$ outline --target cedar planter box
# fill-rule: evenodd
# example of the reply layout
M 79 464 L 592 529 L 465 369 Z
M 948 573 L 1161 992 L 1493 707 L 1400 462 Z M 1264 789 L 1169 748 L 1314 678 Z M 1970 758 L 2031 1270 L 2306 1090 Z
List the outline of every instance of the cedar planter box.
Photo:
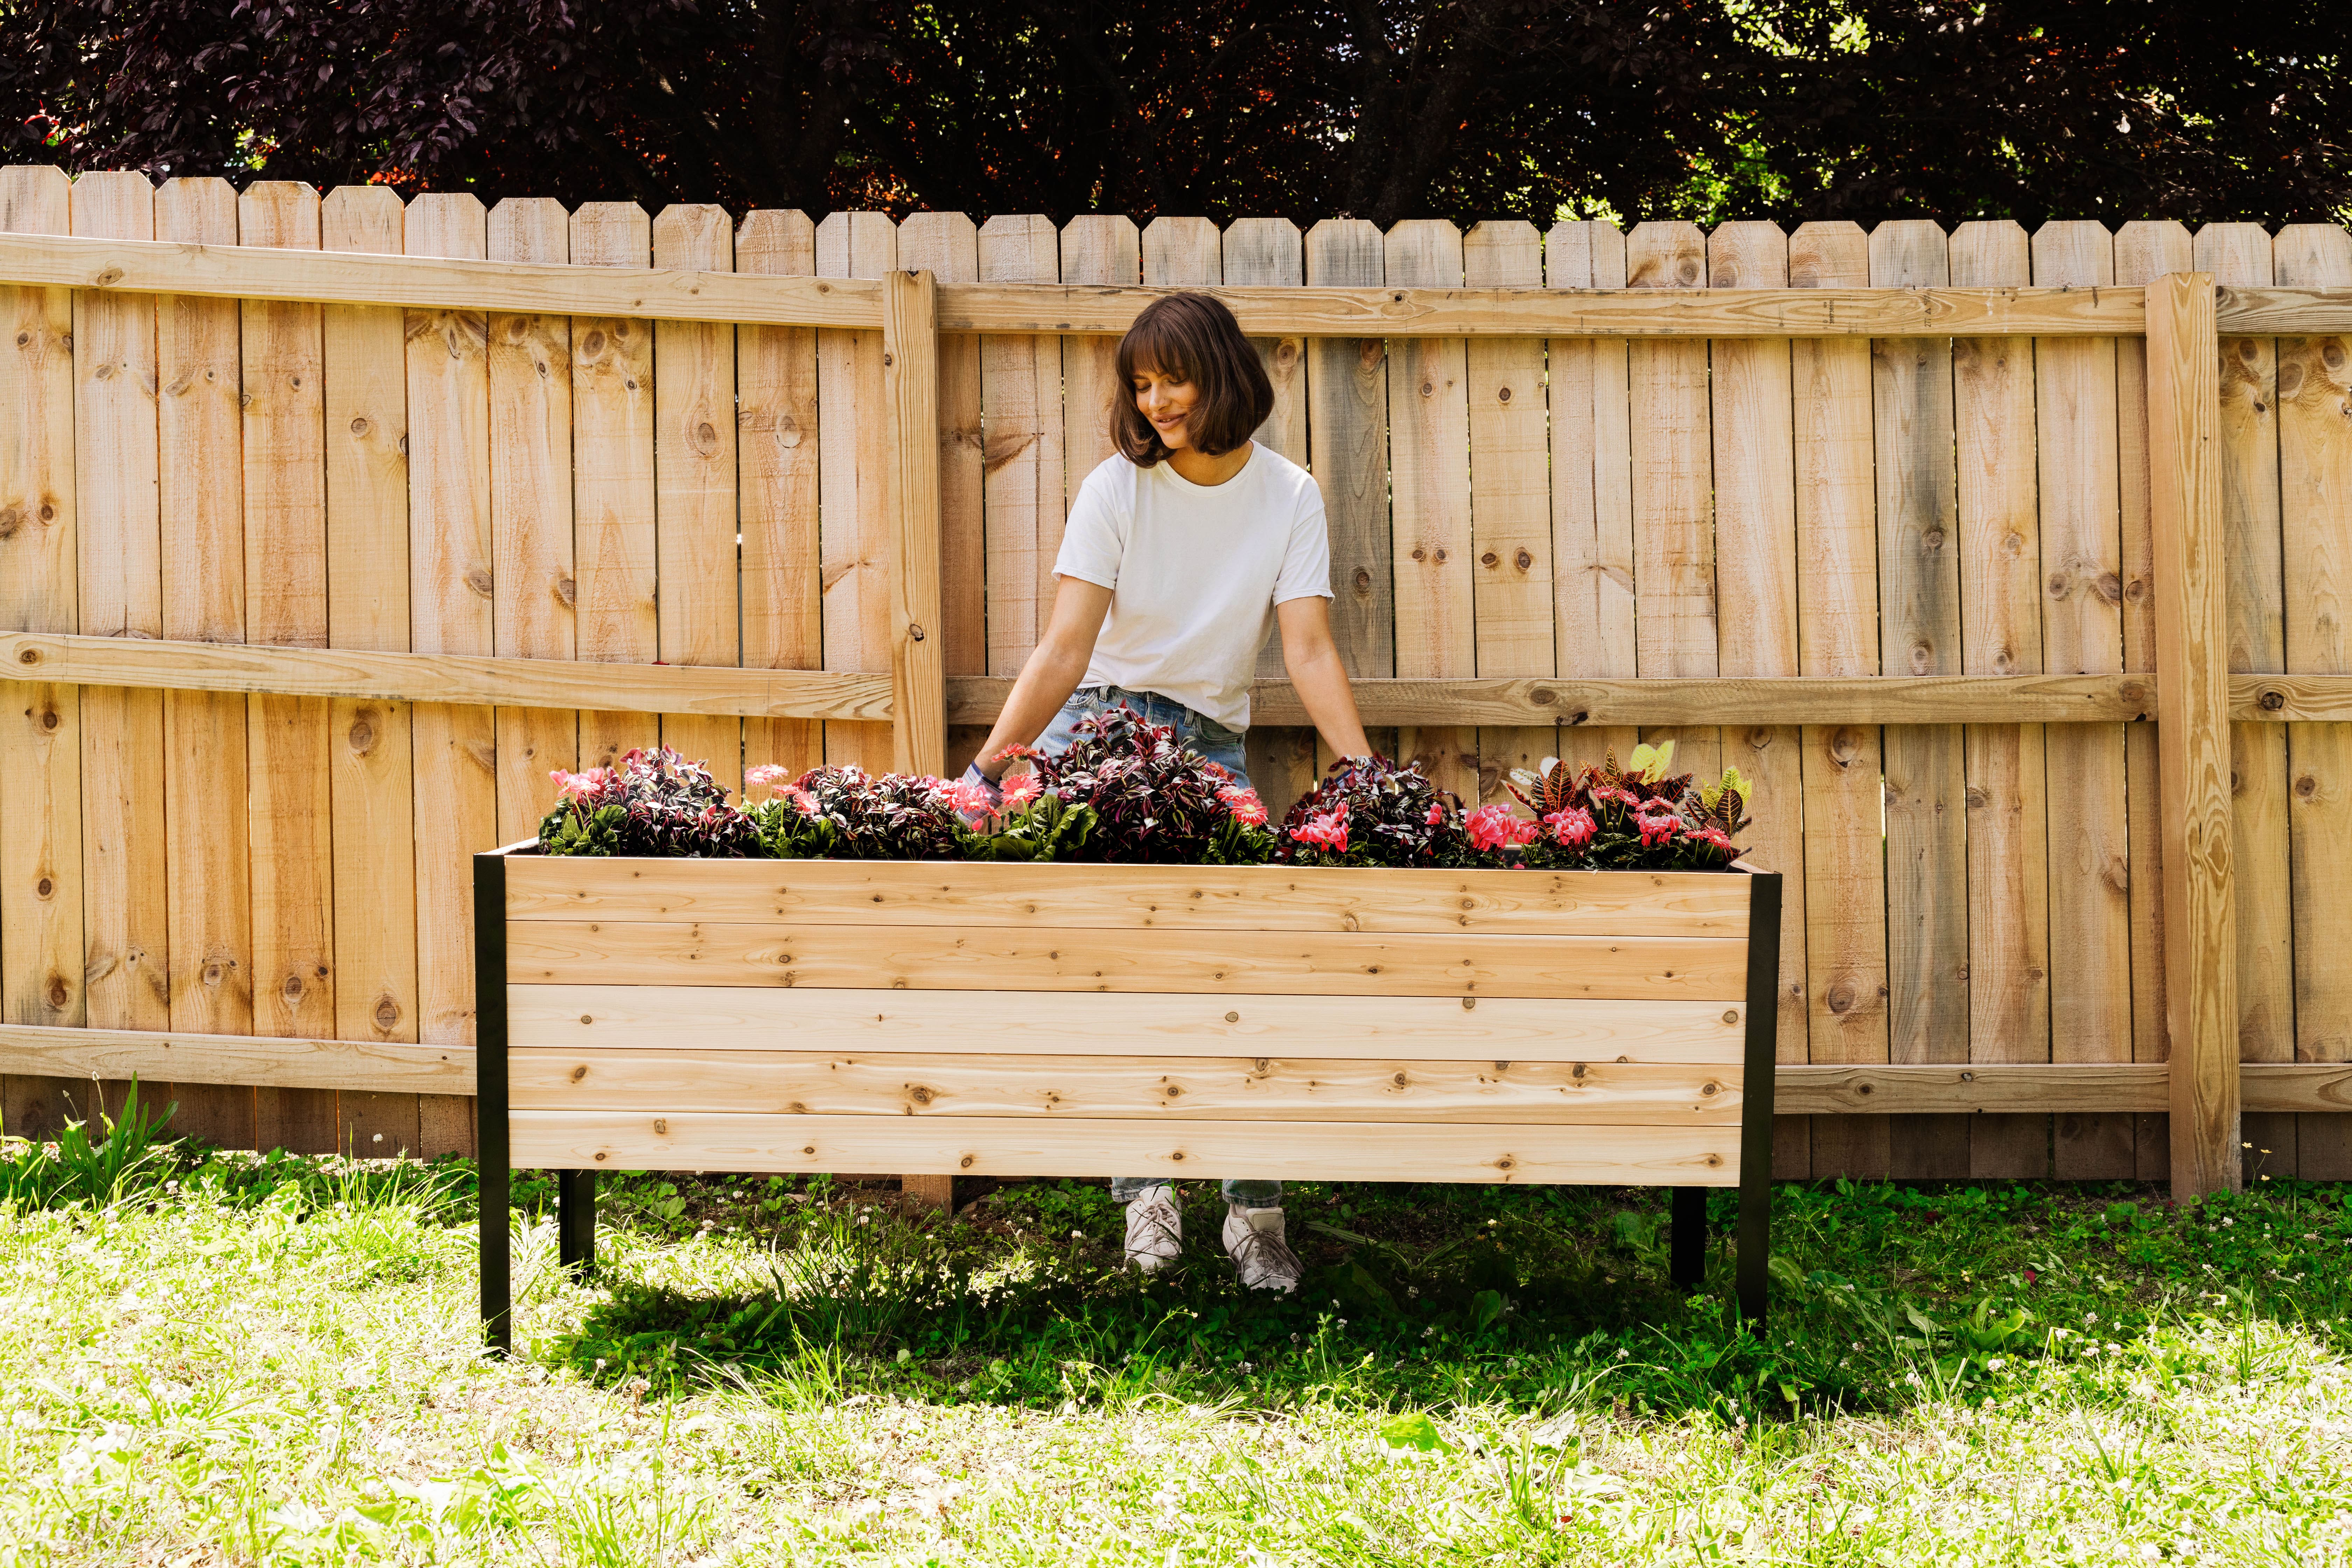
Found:
M 495 1339 L 507 1335 L 507 1167 L 563 1171 L 561 1232 L 567 1262 L 592 1256 L 593 1172 L 626 1169 L 809 1173 L 884 1169 L 919 1174 L 1221 1177 L 1673 1186 L 1675 1276 L 1696 1283 L 1703 1256 L 1705 1188 L 1739 1186 L 1738 1293 L 1751 1317 L 1763 1310 L 1780 891 L 1777 874 L 1458 870 L 550 858 L 528 844 L 476 858 L 484 1310 Z

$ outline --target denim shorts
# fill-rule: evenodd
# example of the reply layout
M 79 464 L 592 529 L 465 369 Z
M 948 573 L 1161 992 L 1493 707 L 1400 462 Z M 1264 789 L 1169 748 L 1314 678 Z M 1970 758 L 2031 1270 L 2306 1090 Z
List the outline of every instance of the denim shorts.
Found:
M 1167 697 L 1110 686 L 1079 687 L 1037 742 L 1038 748 L 1050 755 L 1065 752 L 1076 738 L 1078 721 L 1125 704 L 1149 722 L 1175 728 L 1179 740 L 1202 757 L 1225 768 L 1243 787 L 1252 787 L 1246 772 L 1244 735 Z M 1280 1207 L 1283 1184 L 1274 1180 L 1226 1179 L 1221 1185 L 1226 1202 L 1246 1208 Z M 1113 1199 L 1125 1204 L 1143 1195 L 1152 1187 L 1166 1184 L 1166 1177 L 1117 1177 L 1112 1184 Z
M 1076 738 L 1076 726 L 1080 721 L 1125 705 L 1149 722 L 1175 729 L 1179 741 L 1207 760 L 1224 767 L 1244 787 L 1252 787 L 1246 773 L 1244 736 L 1168 697 L 1111 686 L 1081 687 L 1072 695 L 1037 742 L 1038 748 L 1050 755 L 1063 752 Z

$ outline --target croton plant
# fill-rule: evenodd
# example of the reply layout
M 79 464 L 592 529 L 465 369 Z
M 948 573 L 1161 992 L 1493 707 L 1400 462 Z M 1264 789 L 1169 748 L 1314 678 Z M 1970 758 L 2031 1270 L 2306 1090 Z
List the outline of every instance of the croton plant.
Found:
M 1735 861 L 1749 790 L 1735 769 L 1705 787 L 1672 771 L 1673 744 L 1636 747 L 1630 761 L 1577 767 L 1547 758 L 1538 771 L 1515 771 L 1504 786 L 1525 814 L 1500 801 L 1469 810 L 1412 764 L 1375 757 L 1344 759 L 1275 826 L 1255 793 L 1180 742 L 1174 731 L 1121 708 L 1082 721 L 1073 745 L 1054 756 L 1018 747 L 1034 771 L 1005 777 L 1001 800 L 978 786 L 920 775 L 871 775 L 856 766 L 819 767 L 790 779 L 780 766 L 747 769 L 747 795 L 732 798 L 707 767 L 665 749 L 632 751 L 614 767 L 554 774 L 561 798 L 541 825 L 540 842 L 547 854 L 766 858 L 1044 860 L 1171 864 L 1717 869 Z

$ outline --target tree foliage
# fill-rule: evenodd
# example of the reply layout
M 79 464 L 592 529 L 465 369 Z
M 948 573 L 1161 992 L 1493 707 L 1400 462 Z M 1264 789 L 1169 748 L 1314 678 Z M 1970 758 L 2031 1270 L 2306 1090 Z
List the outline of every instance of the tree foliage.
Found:
M 1847 217 L 2326 218 L 2352 205 L 2342 131 L 2348 86 L 2340 20 L 2305 0 L 2216 17 L 2162 0 L 1172 0 L 1151 8 L 1037 0 L 38 0 L 0 11 L 0 127 L 10 160 L 336 184 L 375 179 L 410 189 L 757 205 L 1071 213 L 1404 216 Z

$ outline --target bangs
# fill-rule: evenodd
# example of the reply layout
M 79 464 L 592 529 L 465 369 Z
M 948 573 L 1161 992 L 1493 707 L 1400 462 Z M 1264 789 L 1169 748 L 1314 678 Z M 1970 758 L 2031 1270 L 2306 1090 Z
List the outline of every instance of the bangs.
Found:
M 1143 468 L 1168 458 L 1170 451 L 1137 407 L 1132 383 L 1141 369 L 1195 386 L 1198 395 L 1187 425 L 1187 438 L 1202 452 L 1213 457 L 1239 448 L 1264 422 L 1274 406 L 1273 388 L 1258 353 L 1243 333 L 1228 308 L 1213 296 L 1192 291 L 1165 295 L 1147 305 L 1120 340 L 1116 353 L 1118 386 L 1109 410 L 1113 447 Z

